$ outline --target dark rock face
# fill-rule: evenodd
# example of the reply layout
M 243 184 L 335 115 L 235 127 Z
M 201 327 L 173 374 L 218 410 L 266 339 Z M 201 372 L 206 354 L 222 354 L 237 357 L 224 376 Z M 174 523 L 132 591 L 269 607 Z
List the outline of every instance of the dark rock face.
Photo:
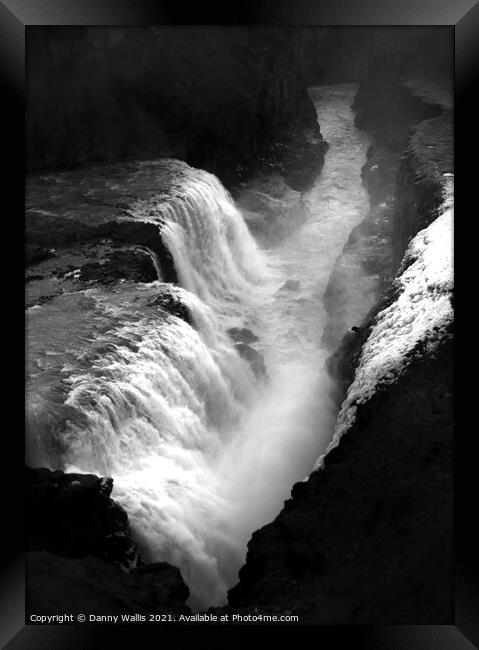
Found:
M 126 244 L 137 244 L 152 251 L 156 258 L 160 268 L 163 281 L 167 282 L 176 283 L 178 279 L 172 255 L 162 239 L 157 225 L 140 221 L 119 220 L 102 224 L 97 227 L 94 237 L 99 239 L 106 238 L 110 238 L 116 242 Z
M 435 219 L 443 199 L 444 174 L 450 174 L 454 172 L 453 157 L 453 138 L 452 115 L 449 111 L 440 116 L 421 122 L 415 127 L 401 161 L 397 184 L 393 231 L 393 265 L 396 270 L 411 238 Z
M 118 165 L 102 165 L 49 176 L 31 176 L 27 179 L 26 226 L 27 306 L 40 304 L 62 293 L 85 289 L 85 283 L 113 285 L 122 280 L 147 283 L 159 279 L 168 282 L 177 283 L 177 275 L 172 256 L 161 235 L 162 220 L 155 213 L 156 221 L 140 217 L 135 210 L 136 203 L 145 204 L 154 212 L 156 200 L 166 194 L 171 186 L 174 172 L 168 170 L 168 165 L 153 163 L 126 162 Z
M 348 305 L 355 300 L 354 291 L 350 286 L 351 275 L 350 269 L 354 263 L 357 273 L 366 281 L 371 280 L 374 284 L 374 294 L 376 298 L 386 289 L 392 279 L 392 235 L 396 179 L 400 158 L 400 154 L 385 143 L 377 140 L 373 137 L 373 142 L 367 151 L 367 159 L 361 170 L 363 184 L 369 193 L 370 210 L 362 222 L 352 230 L 340 256 L 337 260 L 329 281 L 323 300 L 329 318 L 322 337 L 322 345 L 332 352 L 341 344 L 341 348 L 349 348 L 349 344 L 351 323 L 347 321 Z
M 392 185 L 394 189 L 393 250 L 392 270 L 396 271 L 411 238 L 435 219 L 442 200 L 443 174 L 453 172 L 452 89 L 447 78 L 431 84 L 427 78 L 423 79 L 424 88 L 396 80 L 386 69 L 379 75 L 376 70 L 361 83 L 353 107 L 357 111 L 356 126 L 374 133 L 373 145 L 368 153 L 368 161 L 362 172 L 364 182 L 371 196 L 372 206 L 384 200 L 390 200 Z M 376 61 L 376 67 L 382 65 Z
M 336 351 L 337 347 L 349 346 L 350 328 L 352 324 L 347 320 L 348 304 L 355 297 L 351 295 L 351 289 L 348 282 L 351 259 L 355 262 L 357 270 L 365 283 L 369 277 L 374 280 L 375 297 L 380 295 L 390 283 L 392 276 L 392 246 L 391 242 L 392 230 L 393 208 L 384 202 L 371 209 L 365 219 L 352 230 L 348 239 L 331 275 L 323 298 L 323 302 L 329 318 L 324 330 L 321 342 L 323 346 L 332 351 Z
M 235 344 L 236 349 L 242 358 L 243 357 L 249 363 L 255 375 L 259 378 L 266 378 L 267 375 L 263 357 L 257 350 L 248 344 L 243 342 L 240 342 Z
M 132 575 L 139 578 L 141 582 L 149 586 L 154 592 L 159 603 L 168 608 L 183 608 L 189 610 L 184 605 L 189 596 L 189 590 L 183 581 L 181 573 L 177 568 L 165 563 L 154 563 L 138 567 L 132 571 Z
M 149 300 L 147 304 L 150 306 L 158 306 L 167 312 L 184 320 L 189 323 L 192 323 L 192 318 L 188 309 L 173 292 L 165 287 L 158 296 Z
M 182 578 L 179 570 L 166 564 L 157 564 L 139 568 L 126 573 L 97 557 L 90 556 L 80 559 L 59 557 L 46 552 L 28 552 L 26 560 L 26 614 L 33 613 L 43 615 L 53 615 L 62 612 L 75 614 L 94 613 L 98 615 L 120 615 L 125 614 L 136 615 L 189 613 L 189 609 L 185 604 L 189 591 Z
M 434 358 L 416 358 L 393 387 L 378 394 L 364 406 L 355 424 L 326 457 L 324 469 L 314 472 L 307 482 L 294 485 L 291 499 L 275 521 L 255 533 L 249 543 L 247 561 L 240 573 L 240 583 L 229 592 L 229 605 L 235 610 L 254 605 L 269 610 L 270 606 L 287 608 L 294 611 L 308 601 L 310 610 L 301 617 L 302 623 L 363 623 L 369 621 L 388 623 L 449 623 L 452 619 L 452 497 L 453 491 L 451 427 L 452 423 L 451 382 L 452 344 L 444 341 Z
M 42 251 L 40 257 L 36 254 L 27 256 L 28 266 L 41 262 L 54 256 L 58 257 L 63 249 L 84 244 L 94 244 L 106 239 L 119 246 L 124 245 L 131 246 L 135 244 L 149 249 L 156 255 L 160 265 L 163 279 L 170 282 L 177 282 L 176 272 L 171 254 L 162 241 L 159 232 L 158 227 L 151 223 L 122 219 L 118 221 L 109 221 L 95 225 L 64 216 L 52 217 L 43 214 L 37 216 L 32 209 L 26 213 L 27 251 Z M 121 265 L 121 257 L 133 256 L 129 253 L 118 253 L 111 263 L 112 272 L 114 266 Z M 56 247 L 54 255 L 48 247 Z
M 26 307 L 41 304 L 65 292 L 80 291 L 92 285 L 108 285 L 113 286 L 125 281 L 147 283 L 163 278 L 158 276 L 158 271 L 170 281 L 176 280 L 176 273 L 171 255 L 159 240 L 161 236 L 152 224 L 141 224 L 132 228 L 124 222 L 124 232 L 114 226 L 107 228 L 102 227 L 99 235 L 94 229 L 79 241 L 75 239 L 75 225 L 69 222 L 72 227 L 70 240 L 66 231 L 61 243 L 55 241 L 56 248 L 44 249 L 49 252 L 40 259 L 30 260 L 26 270 Z M 56 240 L 54 226 L 46 221 L 42 239 L 47 241 L 51 232 L 51 239 Z M 35 233 L 26 235 L 35 237 Z M 127 241 L 131 235 L 131 242 Z
M 259 159 L 256 171 L 268 175 L 276 173 L 282 175 L 287 185 L 296 191 L 301 192 L 308 190 L 319 174 L 324 162 L 324 157 L 328 146 L 319 130 L 315 108 L 305 90 L 298 93 L 296 109 L 288 124 L 279 130 L 273 141 L 269 143 L 265 151 Z
M 288 280 L 282 285 L 281 290 L 293 291 L 297 291 L 299 288 L 300 284 L 299 280 Z
M 271 176 L 265 174 L 251 179 L 242 185 L 235 195 L 235 200 L 243 215 L 250 230 L 258 240 L 263 242 L 267 245 L 275 244 L 281 241 L 289 233 L 305 220 L 307 213 L 303 204 L 301 193 L 292 190 L 281 175 L 276 173 Z
M 131 280 L 137 282 L 151 282 L 158 279 L 157 273 L 151 256 L 146 251 L 140 250 L 129 249 L 127 250 L 117 250 L 104 263 L 96 262 L 89 262 L 81 267 L 80 281 L 93 281 L 108 284 L 114 283 L 121 279 Z
M 356 246 L 361 248 L 361 265 L 366 274 L 378 274 L 378 298 L 366 317 L 357 336 L 346 331 L 339 345 L 335 336 L 335 314 L 341 302 L 341 288 L 336 268 L 331 276 L 325 296 L 325 306 L 331 316 L 331 322 L 326 328 L 322 343 L 333 350 L 333 342 L 337 346 L 327 363 L 328 372 L 335 379 L 337 400 L 339 406 L 353 377 L 363 344 L 369 335 L 375 315 L 394 301 L 396 289 L 391 282 L 409 242 L 417 232 L 436 218 L 438 209 L 443 200 L 444 174 L 452 171 L 453 142 L 450 111 L 440 103 L 434 104 L 421 102 L 420 98 L 412 96 L 411 90 L 401 85 L 395 85 L 394 90 L 388 85 L 385 94 L 381 94 L 382 84 L 377 82 L 371 95 L 371 84 L 361 84 L 354 104 L 358 113 L 358 122 L 365 125 L 373 134 L 373 142 L 368 151 L 367 160 L 361 171 L 364 184 L 370 196 L 371 210 L 365 219 L 352 231 L 344 249 L 346 253 Z M 387 124 L 394 130 L 394 120 L 399 120 L 401 137 L 396 136 L 393 142 L 383 135 Z M 379 94 L 382 98 L 382 112 L 373 108 Z M 408 108 L 402 112 L 391 102 L 400 98 L 400 106 Z M 442 114 L 429 119 L 422 119 L 438 112 Z
M 287 30 L 279 28 L 203 27 L 178 28 L 162 27 L 136 29 L 106 28 L 101 30 L 84 28 L 55 33 L 40 29 L 29 35 L 29 111 L 27 123 L 28 165 L 30 170 L 69 168 L 94 162 L 139 158 L 177 157 L 218 175 L 227 186 L 239 175 L 252 172 L 262 152 L 266 153 L 277 139 L 276 135 L 292 118 L 301 113 L 304 100 L 302 79 L 305 30 Z M 286 153 L 284 159 L 294 183 L 304 183 L 301 172 L 297 178 L 295 161 Z
M 362 324 L 357 331 L 347 331 L 343 336 L 338 346 L 330 357 L 326 361 L 326 367 L 329 374 L 334 380 L 334 396 L 337 403 L 338 409 L 345 397 L 348 388 L 354 378 L 354 374 L 362 351 L 362 347 L 366 341 L 371 331 L 371 328 L 375 318 L 379 312 L 391 305 L 397 296 L 397 287 L 393 284 L 389 284 L 368 313 Z
M 386 70 L 381 76 L 374 72 L 371 78 L 364 80 L 360 85 L 353 106 L 357 114 L 355 122 L 358 128 L 374 132 L 377 141 L 382 145 L 395 151 L 401 151 L 409 135 L 412 124 L 440 115 L 444 109 L 436 103 L 429 103 L 409 92 Z
M 226 331 L 233 341 L 237 343 L 243 343 L 248 344 L 257 342 L 260 339 L 250 330 L 246 328 L 241 328 L 235 327 L 230 329 Z
M 43 468 L 33 469 L 26 467 L 26 528 L 27 549 L 33 551 L 46 551 L 57 555 L 80 558 L 92 555 L 114 564 L 128 566 L 136 563 L 138 559 L 138 552 L 131 538 L 126 512 L 110 498 L 114 479 L 85 474 L 66 474 L 60 470 L 52 471 Z
M 328 145 L 321 135 L 314 106 L 305 91 L 300 94 L 300 100 L 295 114 L 287 125 L 278 130 L 273 139 L 265 147 L 254 166 L 251 166 L 241 179 L 232 186 L 231 191 L 249 226 L 254 235 L 269 246 L 280 242 L 308 217 L 308 212 L 303 200 L 303 193 L 310 189 L 321 170 Z
M 349 356 L 350 338 L 345 334 L 351 324 L 345 320 L 348 305 L 352 298 L 348 283 L 348 268 L 353 260 L 359 261 L 358 271 L 364 278 L 373 280 L 376 301 L 386 291 L 399 266 L 410 239 L 436 218 L 443 198 L 444 174 L 453 171 L 452 155 L 453 151 L 451 113 L 448 107 L 450 101 L 447 84 L 440 84 L 424 98 L 414 94 L 412 89 L 388 73 L 383 77 L 374 76 L 360 84 L 353 106 L 357 112 L 356 125 L 370 132 L 372 139 L 361 174 L 370 199 L 370 211 L 364 220 L 352 231 L 331 275 L 324 298 L 324 305 L 330 317 L 322 338 L 322 345 L 334 352 L 331 367 L 336 366 L 338 354 Z
M 26 580 L 26 613 L 44 614 L 93 612 L 104 615 L 128 613 L 188 612 L 189 608 L 185 605 L 189 592 L 178 569 L 165 563 L 144 565 L 132 540 L 126 512 L 110 497 L 114 479 L 85 474 L 68 474 L 61 471 L 26 467 Z
M 367 190 L 370 198 L 371 207 L 374 207 L 383 202 L 391 202 L 395 193 L 397 173 L 401 155 L 399 152 L 387 146 L 380 144 L 373 136 L 373 140 L 367 152 L 367 159 L 361 171 L 363 183 Z

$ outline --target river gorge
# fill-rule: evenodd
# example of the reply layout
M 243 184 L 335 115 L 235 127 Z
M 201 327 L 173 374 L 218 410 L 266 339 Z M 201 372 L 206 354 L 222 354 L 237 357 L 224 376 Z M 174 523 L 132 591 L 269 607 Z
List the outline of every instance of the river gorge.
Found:
M 27 495 L 31 608 L 49 613 L 56 599 L 50 592 L 41 606 L 43 577 L 63 581 L 75 612 L 83 592 L 100 601 L 100 614 L 141 613 L 158 607 L 173 612 L 250 611 L 257 605 L 268 611 L 298 611 L 306 622 L 404 621 L 416 605 L 393 561 L 381 545 L 381 534 L 404 560 L 404 575 L 434 548 L 440 570 L 427 564 L 427 577 L 440 595 L 416 617 L 419 622 L 443 622 L 449 615 L 450 509 L 439 512 L 429 498 L 435 488 L 448 504 L 451 470 L 449 349 L 452 339 L 452 225 L 453 191 L 451 96 L 447 81 L 403 74 L 386 83 L 374 68 L 366 80 L 303 84 L 288 110 L 292 114 L 256 152 L 259 161 L 244 173 L 248 151 L 232 178 L 233 163 L 217 141 L 188 148 L 178 136 L 162 155 L 90 162 L 83 145 L 77 149 L 78 160 L 67 170 L 34 157 L 26 185 L 27 283 Z M 371 571 L 372 555 L 385 573 L 369 580 L 371 595 L 358 585 Z M 388 605 L 391 584 L 407 590 L 395 603 Z M 422 437 L 417 451 L 407 433 L 419 429 Z M 432 529 L 418 544 L 413 541 L 422 527 Z M 423 380 L 433 367 L 437 382 Z M 358 574 L 350 577 L 352 557 Z M 383 101 L 383 112 L 370 108 Z

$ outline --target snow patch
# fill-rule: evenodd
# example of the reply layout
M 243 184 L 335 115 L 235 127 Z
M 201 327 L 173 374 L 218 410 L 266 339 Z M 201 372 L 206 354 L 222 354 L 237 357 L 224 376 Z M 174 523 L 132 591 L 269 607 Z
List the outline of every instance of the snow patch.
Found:
M 321 468 L 327 453 L 338 444 L 340 438 L 353 424 L 356 418 L 357 405 L 367 402 L 381 387 L 396 382 L 414 357 L 410 353 L 421 343 L 421 352 L 416 352 L 416 357 L 420 354 L 432 355 L 439 342 L 447 335 L 446 329 L 453 319 L 451 299 L 453 284 L 453 175 L 444 175 L 444 201 L 438 218 L 411 240 L 395 280 L 398 296 L 394 302 L 377 315 L 369 336 L 364 345 L 354 379 L 339 412 L 332 441 L 316 463 L 315 469 Z

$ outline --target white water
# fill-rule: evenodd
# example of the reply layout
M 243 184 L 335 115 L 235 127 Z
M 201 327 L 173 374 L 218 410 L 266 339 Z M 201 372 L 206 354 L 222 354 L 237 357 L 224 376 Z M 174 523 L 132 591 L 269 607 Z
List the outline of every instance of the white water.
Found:
M 322 369 L 326 353 L 318 347 L 327 317 L 321 302 L 331 272 L 351 229 L 364 217 L 369 205 L 359 177 L 368 142 L 354 129 L 351 106 L 355 86 L 330 86 L 312 91 L 323 135 L 330 144 L 322 174 L 307 197 L 311 217 L 279 249 L 259 251 L 229 195 L 214 176 L 174 160 L 157 164 L 176 179 L 166 200 L 139 202 L 130 209 L 139 218 L 161 222 L 163 235 L 174 257 L 182 288 L 176 291 L 194 314 L 195 328 L 172 315 L 165 319 L 133 302 L 162 284 L 126 286 L 113 293 L 94 289 L 82 292 L 91 305 L 100 331 L 93 337 L 99 351 L 86 360 L 74 341 L 69 343 L 75 361 L 63 365 L 63 409 L 68 409 L 61 430 L 65 467 L 115 476 L 114 497 L 126 507 L 135 536 L 148 560 L 164 560 L 180 567 L 191 592 L 191 606 L 198 608 L 224 604 L 227 589 L 235 584 L 251 533 L 277 515 L 294 482 L 304 478 L 329 442 L 335 415 L 329 399 L 329 380 Z M 269 379 L 266 385 L 255 379 L 247 363 L 239 357 L 225 331 L 230 326 L 247 326 L 261 339 L 257 346 L 264 357 Z M 31 403 L 34 417 L 46 408 L 46 399 L 37 383 Z M 299 288 L 293 291 L 281 288 L 286 280 L 299 280 Z M 42 452 L 55 465 L 52 449 L 43 443 Z M 29 326 L 35 338 L 35 313 Z M 111 324 L 99 327 L 109 317 Z M 68 315 L 74 321 L 74 309 Z

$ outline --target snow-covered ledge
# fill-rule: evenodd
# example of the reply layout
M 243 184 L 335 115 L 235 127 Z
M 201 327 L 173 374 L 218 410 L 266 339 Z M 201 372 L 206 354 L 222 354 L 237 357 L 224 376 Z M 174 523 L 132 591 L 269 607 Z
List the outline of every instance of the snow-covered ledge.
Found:
M 340 438 L 352 425 L 356 419 L 357 405 L 365 403 L 383 386 L 394 383 L 413 359 L 422 354 L 432 355 L 439 342 L 449 335 L 446 330 L 453 319 L 453 309 L 451 299 L 453 288 L 453 217 L 454 178 L 452 174 L 444 174 L 444 199 L 438 218 L 418 233 L 410 242 L 395 280 L 396 298 L 393 303 L 377 314 L 369 336 L 364 344 L 355 375 L 339 412 L 333 437 L 324 454 L 317 460 L 315 469 L 322 468 L 325 455 L 338 444 Z

